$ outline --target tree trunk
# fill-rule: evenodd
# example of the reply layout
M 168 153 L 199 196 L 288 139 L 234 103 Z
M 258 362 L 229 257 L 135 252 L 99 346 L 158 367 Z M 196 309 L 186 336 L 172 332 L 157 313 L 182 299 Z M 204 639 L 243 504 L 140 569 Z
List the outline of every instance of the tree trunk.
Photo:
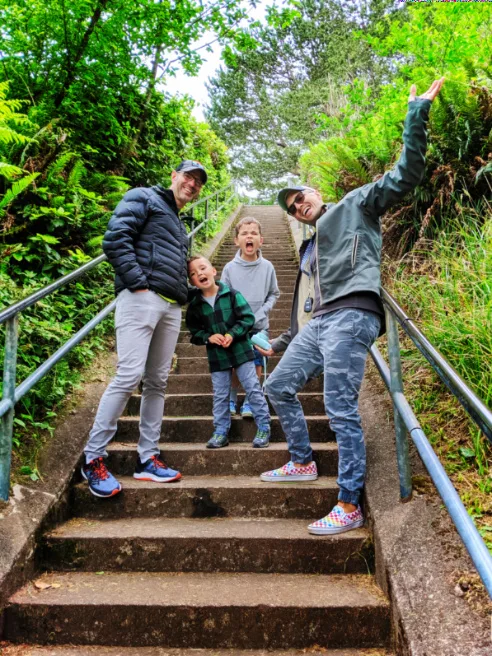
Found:
M 98 4 L 92 16 L 88 26 L 73 58 L 65 80 L 63 86 L 55 98 L 55 108 L 58 109 L 65 98 L 75 78 L 76 70 L 77 65 L 84 55 L 88 45 L 91 36 L 96 26 L 100 20 L 102 12 L 104 11 L 110 0 L 99 0 Z

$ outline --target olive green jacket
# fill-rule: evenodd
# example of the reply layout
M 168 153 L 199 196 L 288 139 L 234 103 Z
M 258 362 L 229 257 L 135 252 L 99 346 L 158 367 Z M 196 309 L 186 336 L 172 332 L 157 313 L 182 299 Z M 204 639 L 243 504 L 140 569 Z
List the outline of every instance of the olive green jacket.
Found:
M 403 134 L 404 148 L 396 165 L 376 182 L 368 184 L 349 193 L 338 203 L 328 205 L 325 212 L 316 222 L 317 236 L 316 244 L 318 276 L 316 282 L 319 286 L 320 295 L 323 305 L 341 297 L 355 292 L 370 291 L 380 294 L 381 279 L 380 268 L 382 238 L 380 218 L 391 206 L 397 203 L 420 183 L 424 173 L 427 138 L 426 124 L 429 116 L 430 100 L 418 99 L 409 103 Z

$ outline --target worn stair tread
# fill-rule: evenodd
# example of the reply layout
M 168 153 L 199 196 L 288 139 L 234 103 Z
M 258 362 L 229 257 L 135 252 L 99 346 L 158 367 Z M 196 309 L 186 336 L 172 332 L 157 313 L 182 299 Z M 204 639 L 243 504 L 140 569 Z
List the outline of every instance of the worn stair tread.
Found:
M 265 450 L 278 452 L 282 455 L 288 455 L 287 443 L 283 442 L 271 442 L 268 448 L 259 450 L 253 449 L 250 442 L 234 442 L 219 450 L 208 449 L 204 443 L 182 442 L 163 442 L 158 445 L 165 452 L 177 451 L 184 452 L 201 452 L 213 456 L 220 452 L 221 453 L 234 451 L 241 452 L 246 451 L 258 455 L 267 451 Z M 107 452 L 116 451 L 123 451 L 132 452 L 136 450 L 137 443 L 112 441 L 107 447 Z M 332 442 L 311 442 L 312 449 L 316 452 L 327 452 L 334 453 L 338 452 L 338 447 L 336 443 Z
M 2 651 L 2 656 L 148 656 L 306 656 L 307 650 L 263 650 L 217 649 L 182 649 L 162 647 L 119 647 L 76 645 L 45 646 L 29 645 L 6 645 Z M 363 656 L 394 656 L 394 652 L 387 651 L 382 648 L 370 649 L 328 649 L 311 647 L 308 652 L 310 656 Z
M 217 518 L 197 519 L 181 518 L 177 519 L 154 517 L 152 518 L 138 518 L 98 520 L 79 518 L 73 518 L 52 530 L 46 537 L 50 539 L 100 539 L 114 538 L 118 539 L 139 538 L 159 539 L 180 538 L 192 538 L 211 539 L 232 538 L 263 539 L 283 541 L 290 540 L 316 542 L 324 541 L 357 543 L 369 537 L 368 529 L 362 528 L 329 536 L 312 536 L 307 530 L 307 520 L 291 519 L 255 518 Z
M 174 607 L 212 607 L 216 608 L 264 606 L 278 608 L 348 608 L 352 609 L 372 607 L 388 608 L 389 603 L 370 575 L 349 574 L 337 575 L 232 573 L 186 573 L 112 572 L 108 573 L 78 572 L 45 573 L 35 582 L 51 586 L 40 591 L 31 581 L 10 598 L 10 604 L 32 606 L 107 606 L 111 607 L 148 606 L 165 608 Z
M 181 420 L 202 422 L 206 420 L 213 422 L 213 415 L 191 415 L 169 416 L 165 415 L 163 418 L 164 421 L 176 423 Z M 325 415 L 304 415 L 307 422 L 311 421 L 324 422 L 329 423 L 329 418 Z M 124 416 L 119 419 L 119 422 L 128 423 L 138 423 L 141 418 L 137 415 L 132 416 Z M 239 416 L 231 416 L 231 422 L 243 422 L 246 421 Z M 278 417 L 275 415 L 271 415 L 272 420 L 278 421 Z M 174 396 L 182 396 L 178 394 Z
M 338 489 L 335 478 L 323 476 L 314 481 L 303 482 L 275 483 L 271 483 L 260 481 L 259 476 L 216 476 L 212 475 L 208 476 L 188 476 L 184 475 L 180 480 L 165 484 L 142 480 L 138 480 L 131 477 L 124 476 L 118 477 L 123 489 L 132 490 L 156 490 L 156 487 L 165 487 L 165 489 L 200 489 L 204 488 L 209 489 L 248 489 L 259 488 L 263 489 L 284 487 L 291 490 L 300 488 L 303 489 L 308 488 L 332 490 Z M 76 486 L 77 488 L 81 487 L 85 490 L 87 486 L 85 481 Z

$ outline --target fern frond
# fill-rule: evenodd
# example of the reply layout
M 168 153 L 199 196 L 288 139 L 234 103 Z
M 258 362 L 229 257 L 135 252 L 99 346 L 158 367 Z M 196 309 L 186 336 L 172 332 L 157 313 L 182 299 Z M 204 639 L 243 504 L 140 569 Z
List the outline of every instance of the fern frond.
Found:
M 23 173 L 22 169 L 14 165 L 9 164 L 5 162 L 0 162 L 0 175 L 9 180 Z
M 73 158 L 77 155 L 71 151 L 67 151 L 59 156 L 48 168 L 47 173 L 47 181 L 52 182 L 56 177 L 60 175 Z
M 11 204 L 15 198 L 21 194 L 40 174 L 36 172 L 25 177 L 15 182 L 9 190 L 8 190 L 0 201 L 0 210 L 3 210 Z
M 0 125 L 0 144 L 9 144 L 13 143 L 22 144 L 29 142 L 30 140 L 29 138 L 23 135 L 4 125 Z
M 70 189 L 75 189 L 80 187 L 80 183 L 86 172 L 86 170 L 81 160 L 80 159 L 75 162 L 73 166 L 67 181 L 67 187 Z

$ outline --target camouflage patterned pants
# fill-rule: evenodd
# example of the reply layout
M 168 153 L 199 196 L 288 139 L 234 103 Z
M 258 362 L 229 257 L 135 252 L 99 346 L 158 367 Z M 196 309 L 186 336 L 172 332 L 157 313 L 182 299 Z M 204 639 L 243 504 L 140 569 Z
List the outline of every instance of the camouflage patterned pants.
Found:
M 339 449 L 338 484 L 340 488 L 339 499 L 345 502 L 357 504 L 364 485 L 366 462 L 365 446 L 358 406 L 358 399 L 368 352 L 380 330 L 380 317 L 372 312 L 357 309 L 345 308 L 312 319 L 293 340 L 279 363 L 267 381 L 266 392 L 279 418 L 286 437 L 292 461 L 304 464 L 311 462 L 312 452 L 305 417 L 297 394 L 305 385 L 308 380 L 324 372 L 324 401 L 326 413 L 330 420 L 330 426 L 335 433 Z

